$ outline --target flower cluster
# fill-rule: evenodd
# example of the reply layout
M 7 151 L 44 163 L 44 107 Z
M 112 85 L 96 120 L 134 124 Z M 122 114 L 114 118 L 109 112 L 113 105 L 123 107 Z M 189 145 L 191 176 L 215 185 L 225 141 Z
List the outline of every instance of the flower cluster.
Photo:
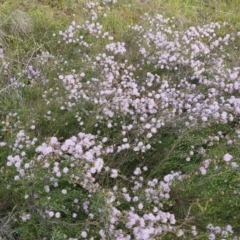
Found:
M 224 227 L 214 226 L 212 224 L 208 224 L 207 226 L 208 238 L 209 240 L 213 240 L 217 239 L 218 236 L 222 238 L 227 239 L 225 238 L 229 239 L 230 235 L 231 237 L 233 233 L 232 226 L 228 225 Z M 234 238 L 230 238 L 233 239 L 237 239 L 235 236 Z
M 163 210 L 165 201 L 169 200 L 170 187 L 174 180 L 182 178 L 181 174 L 172 172 L 171 174 L 165 176 L 163 181 L 159 181 L 156 179 L 147 182 L 141 174 L 148 169 L 144 166 L 141 170 L 138 166 L 135 170 L 131 180 L 133 184 L 128 188 L 124 187 L 119 189 L 119 186 L 115 185 L 112 190 L 107 192 L 107 203 L 109 214 L 108 220 L 105 219 L 104 228 L 99 231 L 100 236 L 104 239 L 108 235 L 116 239 L 132 239 L 132 237 L 139 240 L 150 239 L 154 237 L 159 236 L 168 231 L 177 233 L 180 230 L 175 227 L 176 222 L 174 214 L 172 214 Z M 122 211 L 119 210 L 124 202 L 127 202 L 130 206 Z

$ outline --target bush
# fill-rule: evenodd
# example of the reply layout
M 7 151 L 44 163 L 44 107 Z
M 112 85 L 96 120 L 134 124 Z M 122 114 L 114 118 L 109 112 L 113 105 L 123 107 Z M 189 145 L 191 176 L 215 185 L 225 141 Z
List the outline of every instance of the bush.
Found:
M 238 239 L 240 230 L 238 225 L 239 217 L 235 214 L 238 207 L 239 154 L 236 147 L 239 143 L 239 93 L 240 87 L 239 74 L 240 68 L 232 62 L 230 51 L 238 41 L 239 33 L 221 34 L 226 24 L 213 23 L 189 28 L 185 31 L 179 31 L 175 24 L 174 18 L 166 18 L 161 15 L 150 16 L 146 13 L 142 18 L 143 25 L 130 25 L 124 34 L 115 39 L 107 30 L 108 15 L 114 7 L 118 5 L 117 1 L 87 2 L 85 8 L 86 20 L 78 24 L 74 20 L 67 29 L 54 35 L 57 51 L 36 51 L 20 65 L 17 73 L 12 70 L 15 62 L 5 56 L 4 49 L 0 51 L 1 71 L 0 99 L 4 103 L 1 107 L 1 134 L 0 138 L 1 154 L 1 185 L 4 190 L 0 192 L 2 219 L 6 218 L 9 224 L 3 226 L 0 235 L 19 239 L 162 239 L 185 238 L 198 239 L 215 239 L 219 238 Z

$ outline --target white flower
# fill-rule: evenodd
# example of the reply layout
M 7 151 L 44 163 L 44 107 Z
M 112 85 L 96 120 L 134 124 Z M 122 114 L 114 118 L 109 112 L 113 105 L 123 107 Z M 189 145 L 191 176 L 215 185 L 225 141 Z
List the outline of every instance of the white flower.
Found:
M 0 147 L 1 147 L 8 145 L 4 142 L 0 142 Z
M 228 225 L 225 227 L 226 231 L 227 231 L 231 233 L 233 233 L 232 226 L 230 225 Z
M 143 209 L 143 204 L 141 203 L 139 204 L 138 205 L 138 209 L 141 209 L 139 210 Z
M 52 137 L 50 141 L 51 146 L 52 145 L 55 145 L 58 141 L 56 137 Z
M 85 238 L 87 237 L 87 232 L 85 231 L 84 230 L 81 234 L 82 237 Z
M 174 177 L 170 174 L 169 174 L 165 176 L 164 175 L 164 180 L 166 183 L 170 182 L 173 178 Z
M 61 215 L 60 212 L 56 212 L 55 215 L 56 218 L 60 218 Z
M 48 155 L 49 153 L 53 152 L 53 151 L 52 147 L 47 147 L 43 149 L 42 152 L 44 155 Z
M 208 121 L 207 117 L 205 116 L 203 116 L 202 119 L 203 123 L 204 122 Z
M 134 172 L 134 175 L 140 175 L 142 173 L 140 168 L 138 167 L 137 167 Z
M 151 127 L 151 132 L 154 133 L 158 132 L 157 131 L 157 130 L 154 126 L 152 129 Z
M 179 231 L 178 229 L 177 236 L 179 237 L 183 235 L 184 235 L 184 233 L 182 229 L 180 229 Z
M 53 217 L 54 216 L 54 212 L 52 211 L 51 211 L 48 213 L 49 217 Z
M 49 186 L 44 186 L 44 189 L 46 193 L 50 192 L 50 190 Z
M 67 190 L 65 189 L 63 189 L 62 192 L 62 194 L 66 195 L 67 194 Z
M 110 177 L 113 178 L 117 178 L 118 176 L 118 171 L 116 169 L 112 169 L 111 172 Z
M 139 197 L 138 196 L 134 196 L 133 198 L 133 202 L 137 202 L 139 199 Z
M 95 168 L 98 173 L 100 172 L 104 164 L 103 160 L 101 158 L 97 158 L 95 164 Z
M 17 174 L 14 178 L 15 181 L 18 181 L 20 178 Z
M 234 168 L 238 168 L 240 166 L 235 162 L 231 162 L 231 167 Z
M 147 138 L 151 138 L 152 137 L 152 133 L 147 133 Z
M 108 141 L 107 137 L 104 137 L 102 140 L 103 144 L 104 143 Z
M 214 236 L 216 235 L 212 233 L 210 235 L 209 233 L 209 237 L 208 235 L 209 240 L 213 240 L 217 237 Z
M 76 197 L 73 202 L 77 204 L 79 201 Z
M 174 214 L 171 214 L 170 217 L 170 222 L 171 224 L 175 224 L 176 222 L 176 220 Z
M 24 222 L 25 222 L 31 218 L 31 215 L 29 214 L 23 214 L 22 217 L 21 217 Z
M 202 175 L 206 175 L 207 172 L 205 168 L 203 166 L 199 168 L 199 172 L 200 171 Z
M 233 156 L 227 153 L 227 154 L 224 155 L 223 158 L 224 161 L 228 162 L 232 160 Z
M 148 122 L 145 126 L 146 129 L 150 129 L 151 127 L 151 126 Z
M 207 225 L 207 229 L 212 230 L 214 229 L 214 227 L 211 223 Z
M 147 165 L 146 167 L 145 165 L 143 168 L 144 171 L 147 171 L 148 169 Z
M 130 202 L 131 200 L 131 198 L 129 194 L 125 193 L 124 195 L 123 193 L 123 196 L 127 202 Z
M 203 161 L 203 164 L 206 169 L 208 168 L 211 160 L 210 159 L 206 159 L 208 160 Z

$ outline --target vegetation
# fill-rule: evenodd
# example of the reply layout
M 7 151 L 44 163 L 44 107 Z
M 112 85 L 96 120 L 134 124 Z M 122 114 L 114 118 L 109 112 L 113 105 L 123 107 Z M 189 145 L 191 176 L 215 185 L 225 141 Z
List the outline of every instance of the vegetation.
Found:
M 239 56 L 240 20 L 238 1 L 144 0 L 105 0 L 99 1 L 67 0 L 0 0 L 0 239 L 30 240 L 35 239 L 164 239 L 240 239 L 240 196 L 240 127 L 239 123 L 240 105 L 240 60 Z

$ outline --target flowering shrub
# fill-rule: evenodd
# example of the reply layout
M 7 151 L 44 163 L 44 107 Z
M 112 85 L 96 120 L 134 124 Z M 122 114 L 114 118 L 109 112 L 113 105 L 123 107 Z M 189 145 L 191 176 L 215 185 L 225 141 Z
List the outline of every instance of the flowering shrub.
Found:
M 30 119 L 25 115 L 21 116 L 21 110 L 1 114 L 0 156 L 4 159 L 1 163 L 1 172 L 7 176 L 2 179 L 6 190 L 7 208 L 13 208 L 12 227 L 18 229 L 15 235 L 21 239 L 31 239 L 32 234 L 36 237 L 50 237 L 44 228 L 52 229 L 50 235 L 60 239 L 147 239 L 200 238 L 217 239 L 218 236 L 227 239 L 237 239 L 239 232 L 234 232 L 236 226 L 214 227 L 210 222 L 205 223 L 206 232 L 202 230 L 203 223 L 196 218 L 214 207 L 207 198 L 205 207 L 197 200 L 188 206 L 188 213 L 183 216 L 177 208 L 182 193 L 177 192 L 185 185 L 197 184 L 199 178 L 217 185 L 219 179 L 210 177 L 210 173 L 227 175 L 231 171 L 230 185 L 235 195 L 239 194 L 233 185 L 239 177 L 238 153 L 233 148 L 239 144 L 238 122 L 240 110 L 240 100 L 238 96 L 240 89 L 240 67 L 231 65 L 228 59 L 227 47 L 238 41 L 239 35 L 233 33 L 222 36 L 220 31 L 227 24 L 211 23 L 203 26 L 191 27 L 185 31 L 179 31 L 173 20 L 158 14 L 154 16 L 145 15 L 141 18 L 146 25 L 131 25 L 128 30 L 132 41 L 117 40 L 105 29 L 104 21 L 117 1 L 106 0 L 101 3 L 97 2 L 89 2 L 85 4 L 86 21 L 78 25 L 74 20 L 66 30 L 54 35 L 61 54 L 56 55 L 45 50 L 30 59 L 25 68 L 20 70 L 16 75 L 11 75 L 11 64 L 4 55 L 4 49 L 0 49 L 1 76 L 9 81 L 1 82 L 0 97 L 4 102 L 12 92 L 18 97 L 20 106 L 31 97 L 42 100 L 35 110 L 29 107 L 29 112 L 34 111 L 34 119 Z M 222 134 L 219 128 L 227 132 L 233 126 L 237 129 L 233 132 Z M 22 226 L 32 230 L 23 234 Z M 218 150 L 220 142 L 225 148 Z M 214 151 L 220 151 L 217 158 Z M 38 229 L 33 226 L 44 225 Z M 216 193 L 221 190 L 216 187 Z M 154 164 L 156 169 L 151 169 Z

